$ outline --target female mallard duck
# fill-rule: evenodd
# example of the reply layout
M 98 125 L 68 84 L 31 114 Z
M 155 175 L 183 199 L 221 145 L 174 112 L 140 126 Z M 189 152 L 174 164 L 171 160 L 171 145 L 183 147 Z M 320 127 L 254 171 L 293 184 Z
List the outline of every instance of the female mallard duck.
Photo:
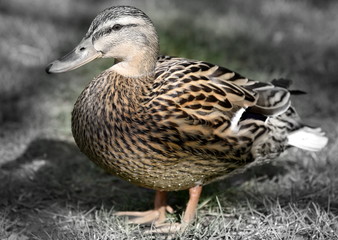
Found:
M 158 226 L 160 231 L 168 231 L 173 225 L 164 224 L 166 211 L 172 210 L 166 203 L 166 192 L 189 189 L 190 197 L 181 224 L 176 224 L 171 230 L 181 229 L 193 220 L 202 186 L 231 174 L 242 170 L 247 166 L 259 163 L 276 157 L 290 145 L 313 151 L 323 148 L 328 141 L 320 129 L 305 127 L 290 104 L 290 91 L 287 90 L 288 80 L 276 80 L 271 83 L 264 83 L 251 80 L 225 68 L 205 62 L 171 57 L 158 57 L 159 45 L 156 31 L 149 17 L 137 8 L 126 6 L 118 6 L 106 9 L 95 18 L 84 38 L 72 52 L 50 64 L 46 69 L 48 73 L 59 73 L 75 69 L 99 57 L 116 59 L 116 64 L 103 72 L 89 83 L 76 102 L 72 115 L 72 129 L 75 141 L 81 150 L 94 162 L 109 172 L 137 185 L 157 190 L 155 198 L 155 209 L 147 212 L 120 212 L 119 215 L 136 216 L 132 223 L 144 223 L 153 222 Z

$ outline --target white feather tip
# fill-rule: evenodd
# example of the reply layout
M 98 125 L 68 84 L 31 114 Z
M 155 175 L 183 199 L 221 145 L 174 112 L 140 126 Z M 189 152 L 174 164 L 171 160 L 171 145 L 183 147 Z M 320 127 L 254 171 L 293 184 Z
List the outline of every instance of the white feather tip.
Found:
M 324 132 L 319 128 L 316 128 L 305 127 L 293 132 L 288 135 L 288 144 L 305 150 L 312 151 L 318 151 L 325 147 L 328 141 L 328 138 L 326 137 Z

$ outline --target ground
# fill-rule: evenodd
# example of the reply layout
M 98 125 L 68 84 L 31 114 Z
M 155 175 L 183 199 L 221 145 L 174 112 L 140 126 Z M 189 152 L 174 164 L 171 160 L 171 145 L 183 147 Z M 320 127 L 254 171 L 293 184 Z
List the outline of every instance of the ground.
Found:
M 106 173 L 89 161 L 77 148 L 72 138 L 70 128 L 70 115 L 72 106 L 80 92 L 93 77 L 112 64 L 112 60 L 99 60 L 72 72 L 59 75 L 46 75 L 44 69 L 47 64 L 69 51 L 80 41 L 93 18 L 101 10 L 112 5 L 134 5 L 146 12 L 153 20 L 161 39 L 161 53 L 208 61 L 227 67 L 253 79 L 265 81 L 280 77 L 294 79 L 293 88 L 307 91 L 307 95 L 297 96 L 293 101 L 300 115 L 308 124 L 321 126 L 329 138 L 329 145 L 319 153 L 311 153 L 291 148 L 275 161 L 205 187 L 199 207 L 197 222 L 185 232 L 175 237 L 185 239 L 338 239 L 338 134 L 337 117 L 338 37 L 338 4 L 334 1 L 297 0 L 293 1 L 262 0 L 166 1 L 145 0 L 137 1 L 100 1 L 84 0 L 80 1 L 62 0 L 12 0 L 7 2 L 0 1 L 0 73 L 0 239 L 20 240 L 35 239 L 159 239 L 159 235 L 145 235 L 143 226 L 128 225 L 124 218 L 114 217 L 114 212 L 120 210 L 146 210 L 152 206 L 153 191 L 137 187 Z M 172 216 L 173 220 L 179 219 L 187 200 L 187 192 L 170 193 L 169 203 L 177 210 Z

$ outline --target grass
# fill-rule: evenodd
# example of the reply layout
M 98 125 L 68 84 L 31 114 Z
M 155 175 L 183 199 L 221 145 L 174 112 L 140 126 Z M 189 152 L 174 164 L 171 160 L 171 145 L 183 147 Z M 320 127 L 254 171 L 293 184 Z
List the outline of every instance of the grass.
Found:
M 157 27 L 160 36 L 162 53 L 207 61 L 222 65 L 255 79 L 265 81 L 282 76 L 294 79 L 294 88 L 304 90 L 310 94 L 295 98 L 294 103 L 300 114 L 309 124 L 322 126 L 330 139 L 328 147 L 317 155 L 292 148 L 272 163 L 250 169 L 244 173 L 204 187 L 196 224 L 176 238 L 186 239 L 338 239 L 338 158 L 337 95 L 335 90 L 338 86 L 336 69 L 338 52 L 336 45 L 338 39 L 337 16 L 338 4 L 333 1 L 278 1 L 258 0 L 252 3 L 244 0 L 213 1 L 213 5 L 206 1 L 117 1 L 116 4 L 131 4 L 139 7 L 149 14 Z M 70 128 L 70 114 L 74 101 L 86 84 L 96 75 L 111 64 L 111 60 L 100 60 L 69 73 L 49 76 L 44 73 L 44 67 L 51 61 L 69 51 L 81 39 L 91 20 L 97 12 L 111 5 L 111 1 L 96 2 L 88 0 L 78 2 L 67 0 L 58 1 L 46 0 L 12 0 L 8 3 L 0 3 L 0 57 L 1 61 L 0 98 L 0 239 L 162 239 L 167 236 L 144 235 L 145 227 L 126 224 L 125 219 L 115 217 L 113 213 L 118 210 L 145 210 L 152 206 L 153 191 L 136 187 L 104 172 L 89 161 L 79 152 L 72 139 Z M 169 203 L 178 211 L 170 217 L 179 219 L 187 200 L 187 192 L 170 193 Z

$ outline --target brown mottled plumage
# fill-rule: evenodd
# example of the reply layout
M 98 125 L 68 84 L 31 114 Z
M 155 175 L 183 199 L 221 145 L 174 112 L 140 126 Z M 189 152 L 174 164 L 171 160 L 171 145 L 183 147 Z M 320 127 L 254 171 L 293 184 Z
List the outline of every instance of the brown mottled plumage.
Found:
M 234 114 L 239 108 L 251 106 L 256 103 L 256 93 L 242 87 L 249 83 L 254 83 L 230 71 L 211 64 L 183 59 L 166 57 L 159 59 L 154 76 L 143 78 L 132 78 L 124 77 L 108 70 L 96 77 L 82 93 L 75 105 L 72 118 L 74 138 L 81 150 L 95 162 L 108 171 L 138 185 L 158 190 L 172 191 L 186 189 L 199 184 L 205 184 L 216 178 L 224 176 L 234 170 L 251 162 L 257 157 L 268 158 L 270 154 L 280 153 L 285 147 L 286 136 L 285 132 L 274 144 L 278 152 L 268 150 L 263 155 L 251 146 L 260 138 L 267 138 L 268 134 L 280 135 L 278 128 L 274 130 L 265 122 L 250 119 L 240 122 L 236 131 L 231 130 L 231 120 Z M 212 80 L 214 74 L 218 74 L 217 80 Z M 188 64 L 189 68 L 184 66 Z
M 312 143 L 305 144 L 305 149 L 318 150 L 326 144 L 326 139 L 319 130 L 305 129 L 294 109 L 290 105 L 290 93 L 286 87 L 290 83 L 286 80 L 276 80 L 271 83 L 264 83 L 251 80 L 225 68 L 205 62 L 165 56 L 157 58 L 158 44 L 156 32 L 149 18 L 141 11 L 132 7 L 114 7 L 105 10 L 96 17 L 84 39 L 71 54 L 51 64 L 48 68 L 47 72 L 61 72 L 73 69 L 98 57 L 115 57 L 118 63 L 97 76 L 83 91 L 75 104 L 72 116 L 72 128 L 75 141 L 81 150 L 94 162 L 111 173 L 140 186 L 158 190 L 154 211 L 143 213 L 126 212 L 120 215 L 140 216 L 133 222 L 140 223 L 152 221 L 163 222 L 166 207 L 164 191 L 190 190 L 191 197 L 182 223 L 188 223 L 192 221 L 198 199 L 202 185 L 240 171 L 253 164 L 257 164 L 276 157 L 292 142 L 296 147 L 299 138 L 306 132 L 318 142 L 318 146 Z

